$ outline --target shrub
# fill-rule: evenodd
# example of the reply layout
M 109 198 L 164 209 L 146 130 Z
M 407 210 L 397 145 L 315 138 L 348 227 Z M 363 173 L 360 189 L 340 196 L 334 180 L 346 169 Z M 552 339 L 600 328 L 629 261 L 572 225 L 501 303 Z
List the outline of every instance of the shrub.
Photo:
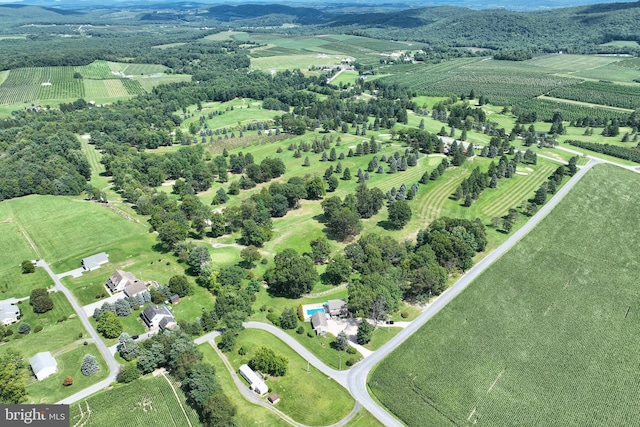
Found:
M 63 384 L 64 386 L 68 386 L 72 385 L 74 380 L 73 379 L 71 376 L 68 376 L 64 378 Z
M 314 331 L 309 331 L 308 330 L 307 335 L 309 338 L 314 338 L 316 335 Z
M 352 355 L 357 354 L 357 350 L 354 348 L 350 346 L 349 346 L 346 351 L 347 353 Z
M 280 326 L 280 319 L 276 314 L 269 312 L 266 317 L 268 321 L 270 321 L 273 325 L 278 326 Z
M 402 313 L 401 311 L 401 316 L 404 320 L 405 319 L 409 317 L 409 313 L 407 311 L 403 311 Z
M 304 328 L 303 326 L 300 326 L 296 329 L 296 333 L 302 335 L 304 332 Z
M 260 307 L 260 311 L 263 312 L 267 310 L 267 308 L 265 304 L 264 304 Z
M 265 258 L 262 258 L 260 261 L 261 264 L 266 265 L 268 262 L 269 261 Z
M 123 383 L 128 383 L 140 377 L 141 373 L 139 369 L 134 365 L 127 365 L 122 367 L 117 377 L 117 381 Z
M 25 335 L 31 332 L 31 327 L 28 323 L 24 322 L 21 322 L 18 328 L 19 335 L 20 334 Z
M 246 351 L 244 347 L 242 345 L 238 350 L 238 354 L 242 356 L 246 355 Z
M 38 333 L 38 332 L 42 331 L 43 327 L 42 325 L 37 325 L 34 329 L 34 333 Z
M 21 263 L 21 268 L 22 274 L 27 274 L 34 273 L 35 271 L 35 267 L 31 261 L 30 260 L 26 260 Z
M 354 365 L 359 361 L 355 358 L 350 358 L 346 361 L 346 365 L 348 366 L 352 366 Z

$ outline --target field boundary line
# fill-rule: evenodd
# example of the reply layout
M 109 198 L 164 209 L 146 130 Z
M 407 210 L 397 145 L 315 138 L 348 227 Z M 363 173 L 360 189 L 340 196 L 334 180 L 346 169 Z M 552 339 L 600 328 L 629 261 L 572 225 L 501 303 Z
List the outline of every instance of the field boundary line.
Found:
M 505 371 L 505 369 L 503 369 L 498 375 L 494 381 L 489 388 L 487 392 L 487 394 L 491 392 L 494 387 L 500 379 Z
M 166 376 L 165 372 L 161 372 L 163 377 L 167 382 L 170 386 L 183 413 L 187 422 L 189 425 L 189 427 L 193 427 L 178 395 L 173 385 L 169 379 Z
M 15 221 L 15 223 L 21 233 L 34 251 L 38 259 L 39 259 L 43 258 L 40 252 L 32 239 L 25 228 L 22 225 L 19 221 Z

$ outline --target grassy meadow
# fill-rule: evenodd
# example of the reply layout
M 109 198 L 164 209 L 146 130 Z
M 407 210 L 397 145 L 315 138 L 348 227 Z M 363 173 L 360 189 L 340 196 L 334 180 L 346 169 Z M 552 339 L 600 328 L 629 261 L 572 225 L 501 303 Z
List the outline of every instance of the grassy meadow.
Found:
M 235 370 L 249 361 L 258 347 L 265 346 L 273 349 L 276 354 L 285 356 L 288 360 L 288 367 L 286 375 L 279 377 L 269 376 L 266 381 L 269 388 L 278 394 L 281 400 L 278 404 L 278 408 L 299 422 L 308 425 L 327 425 L 337 422 L 351 411 L 355 402 L 344 388 L 311 366 L 307 372 L 307 362 L 284 343 L 270 334 L 264 331 L 248 329 L 241 332 L 237 338 L 235 350 L 228 353 L 227 356 Z M 236 351 L 242 346 L 247 353 L 242 356 Z M 309 406 L 315 409 L 309 412 Z
M 638 328 L 640 317 L 636 286 L 631 278 L 637 276 L 640 266 L 635 251 L 640 239 L 628 226 L 640 220 L 640 208 L 632 201 L 640 176 L 611 165 L 602 165 L 594 168 L 541 224 L 482 275 L 423 328 L 386 358 L 370 377 L 369 386 L 379 400 L 408 425 L 472 425 L 480 422 L 489 425 L 622 425 L 631 423 L 639 416 L 636 405 L 640 375 L 633 367 L 640 363 L 634 331 Z

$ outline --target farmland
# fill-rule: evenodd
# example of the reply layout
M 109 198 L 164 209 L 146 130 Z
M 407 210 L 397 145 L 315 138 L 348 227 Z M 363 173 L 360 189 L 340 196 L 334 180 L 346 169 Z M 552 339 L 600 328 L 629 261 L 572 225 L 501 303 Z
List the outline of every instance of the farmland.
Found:
M 640 220 L 640 208 L 631 202 L 634 189 L 640 182 L 640 176 L 611 166 L 596 166 L 547 218 L 520 243 L 500 259 L 423 328 L 388 357 L 371 376 L 369 385 L 377 398 L 409 425 L 465 425 L 480 422 L 492 425 L 533 425 L 543 420 L 546 425 L 628 424 L 639 415 L 633 402 L 639 397 L 636 384 L 640 377 L 631 367 L 640 363 L 635 340 L 631 338 L 640 321 L 640 308 L 636 301 L 636 288 L 628 279 L 637 275 L 638 263 L 635 251 L 640 239 L 635 233 L 628 233 L 628 225 Z
M 157 425 L 181 427 L 186 425 L 201 426 L 198 416 L 194 410 L 188 405 L 182 391 L 170 376 L 160 376 L 154 377 L 145 377 L 126 385 L 122 385 L 112 389 L 100 392 L 71 406 L 71 421 L 73 426 L 98 427 L 109 425 L 115 427 L 137 425 Z
M 184 75 L 164 75 L 166 67 L 155 64 L 135 64 L 101 61 L 96 61 L 85 66 L 45 67 L 18 68 L 2 73 L 0 80 L 0 105 L 18 104 L 36 101 L 58 101 L 74 100 L 80 98 L 97 99 L 104 103 L 110 99 L 121 99 L 145 93 L 159 84 L 177 81 L 188 81 L 191 77 Z

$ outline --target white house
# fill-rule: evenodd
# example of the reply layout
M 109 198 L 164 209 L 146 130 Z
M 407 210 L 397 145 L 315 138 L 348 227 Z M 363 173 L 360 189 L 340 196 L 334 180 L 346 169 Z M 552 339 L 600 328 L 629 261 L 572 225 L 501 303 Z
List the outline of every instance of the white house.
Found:
M 139 280 L 131 273 L 120 270 L 116 270 L 108 280 L 107 279 L 106 285 L 112 293 L 123 291 L 126 287 L 139 282 Z
M 50 352 L 40 352 L 28 360 L 32 369 L 38 381 L 42 380 L 57 372 L 57 363 L 56 361 Z
M 261 377 L 255 372 L 248 366 L 248 365 L 244 364 L 240 366 L 239 371 L 241 375 L 249 384 L 251 390 L 262 396 L 268 392 L 268 387 Z
M 5 325 L 9 325 L 17 322 L 21 314 L 19 307 L 17 305 L 4 301 L 0 301 L 0 323 Z
M 172 329 L 177 324 L 173 315 L 167 307 L 163 306 L 158 306 L 150 305 L 145 308 L 141 314 L 142 318 L 149 328 L 161 327 L 164 329 Z

